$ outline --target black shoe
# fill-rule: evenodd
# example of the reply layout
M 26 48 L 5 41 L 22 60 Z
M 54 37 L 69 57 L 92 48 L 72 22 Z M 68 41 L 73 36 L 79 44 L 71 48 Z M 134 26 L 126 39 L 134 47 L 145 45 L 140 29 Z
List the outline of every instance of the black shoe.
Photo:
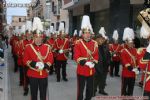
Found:
M 23 83 L 19 83 L 19 86 L 23 86 Z
M 109 94 L 104 91 L 99 91 L 100 94 L 104 95 L 108 95 Z
M 116 77 L 120 77 L 120 75 L 115 75 Z
M 60 82 L 60 79 L 57 79 L 57 82 Z
M 67 78 L 63 78 L 63 80 L 67 82 L 69 80 Z
M 110 77 L 115 77 L 112 75 L 110 75 Z
M 28 89 L 29 91 L 28 87 L 24 92 L 24 94 L 22 95 L 27 96 L 28 94 Z
M 53 75 L 53 72 L 49 72 L 49 75 Z
M 15 68 L 14 73 L 18 72 L 17 68 L 16 70 Z
M 96 96 L 96 92 L 94 92 L 93 95 L 94 98 Z
M 25 91 L 23 95 L 26 96 L 28 95 L 28 91 Z

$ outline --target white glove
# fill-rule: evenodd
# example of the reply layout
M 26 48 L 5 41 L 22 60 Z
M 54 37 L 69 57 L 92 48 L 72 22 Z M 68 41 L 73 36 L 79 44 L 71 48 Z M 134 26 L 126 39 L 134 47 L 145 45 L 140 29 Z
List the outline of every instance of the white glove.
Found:
M 95 64 L 93 63 L 88 67 L 93 68 L 94 68 Z
M 92 62 L 86 62 L 85 65 L 86 65 L 90 68 L 94 68 L 95 64 Z
M 44 63 L 40 62 L 37 62 L 36 65 L 40 71 L 41 70 L 44 68 Z
M 133 68 L 132 71 L 136 73 L 134 74 L 137 74 L 138 76 L 139 72 L 138 68 Z
M 60 48 L 59 53 L 62 54 L 63 52 L 62 48 L 61 50 Z

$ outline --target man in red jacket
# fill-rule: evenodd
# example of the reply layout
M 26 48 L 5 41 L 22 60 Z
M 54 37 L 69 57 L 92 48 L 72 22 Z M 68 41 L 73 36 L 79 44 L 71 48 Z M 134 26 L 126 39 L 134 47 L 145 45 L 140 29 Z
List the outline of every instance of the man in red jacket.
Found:
M 150 100 L 150 43 L 147 48 L 143 48 L 141 49 L 138 57 L 139 65 L 139 66 L 143 72 L 142 79 L 143 83 L 142 81 L 143 85 L 143 95 L 148 97 L 149 99 L 147 100 Z M 150 40 L 150 34 L 149 30 L 146 30 L 148 29 L 144 26 L 146 25 L 142 25 L 140 35 L 141 37 L 146 39 L 149 40 Z
M 39 31 L 35 32 L 37 34 L 34 34 L 34 43 L 32 44 L 27 45 L 25 49 L 24 54 L 23 62 L 26 66 L 27 67 L 29 68 L 27 72 L 27 74 L 29 78 L 30 84 L 31 96 L 31 100 L 37 100 L 38 89 L 40 92 L 40 100 L 46 100 L 46 94 L 48 83 L 48 71 L 53 62 L 53 55 L 52 53 L 49 45 L 45 44 L 42 43 L 43 36 L 44 35 L 37 32 Z M 33 23 L 38 20 L 39 22 L 39 18 L 35 17 L 37 18 L 34 18 L 34 22 Z M 36 29 L 40 29 L 42 29 L 37 27 Z M 41 24 L 42 27 L 42 25 L 41 21 L 39 25 Z M 41 31 L 43 30 L 39 30 Z
M 125 39 L 127 42 L 127 47 L 121 51 L 121 59 L 123 68 L 122 71 L 122 80 L 121 95 L 128 96 L 132 96 L 133 94 L 134 87 L 136 74 L 140 73 L 139 72 L 138 68 L 136 67 L 138 66 L 137 63 L 137 52 L 135 48 L 134 47 L 133 41 L 134 37 L 134 34 L 130 28 L 125 28 L 124 33 L 125 35 L 123 36 L 126 36 Z
M 32 32 L 29 32 L 28 29 L 25 33 L 25 39 L 21 41 L 20 46 L 21 44 L 20 51 L 22 52 L 21 56 L 23 57 L 21 57 L 23 60 L 24 55 L 24 51 L 27 45 L 32 44 L 33 44 L 33 41 L 32 36 L 33 36 Z M 28 93 L 29 87 L 28 89 L 29 81 L 27 74 L 28 67 L 25 66 L 27 65 L 22 65 L 23 67 L 24 83 L 23 85 L 24 87 L 23 86 L 24 90 L 24 95 L 25 97 Z
M 82 31 L 82 39 L 77 40 L 77 41 L 74 48 L 74 59 L 77 63 L 77 88 L 78 86 L 77 95 L 77 100 L 83 100 L 83 93 L 85 85 L 86 83 L 86 93 L 85 100 L 91 100 L 91 99 L 93 95 L 94 86 L 93 85 L 94 81 L 95 67 L 94 69 L 95 63 L 99 62 L 98 61 L 98 47 L 97 42 L 91 39 L 91 34 L 92 30 L 89 18 L 89 16 L 85 16 L 87 15 L 83 16 L 82 25 L 81 27 Z
M 119 72 L 120 58 L 120 53 L 122 48 L 121 47 L 119 43 L 118 42 L 119 34 L 118 36 L 118 32 L 116 29 L 113 34 L 113 38 L 112 36 L 113 40 L 113 43 L 109 45 L 109 49 L 111 54 L 111 61 L 110 72 L 110 76 L 113 77 L 114 75 L 118 77 L 120 77 Z M 115 68 L 115 72 L 114 74 L 114 70 Z
M 60 27 L 63 27 L 59 29 L 60 35 L 61 36 L 57 38 L 55 42 L 55 51 L 57 52 L 56 59 L 56 68 L 57 78 L 57 82 L 60 82 L 60 77 L 61 79 L 60 72 L 61 67 L 62 69 L 62 78 L 64 81 L 68 81 L 66 72 L 66 68 L 67 60 L 68 58 L 66 54 L 70 53 L 69 52 L 69 41 L 66 37 L 65 39 L 64 27 L 64 24 L 62 23 L 60 23 Z
M 55 55 L 56 55 L 54 51 L 55 51 L 54 48 L 55 50 L 54 46 L 56 37 L 56 34 L 52 33 L 49 34 L 51 34 L 49 39 L 48 39 L 46 43 L 51 46 L 51 47 L 53 54 L 54 58 L 54 62 L 50 69 L 50 70 L 49 74 L 52 75 L 55 70 L 56 66 L 55 68 L 56 62 L 55 64 L 56 60 L 55 61 L 56 57 Z

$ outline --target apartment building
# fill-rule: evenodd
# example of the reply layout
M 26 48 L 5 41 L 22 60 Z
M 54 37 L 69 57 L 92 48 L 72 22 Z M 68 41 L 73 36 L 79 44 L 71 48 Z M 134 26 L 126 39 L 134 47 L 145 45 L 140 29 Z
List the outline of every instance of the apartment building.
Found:
M 26 16 L 12 16 L 12 20 L 11 25 L 14 31 L 16 28 L 17 26 L 20 31 L 22 26 L 23 25 L 26 23 L 27 17 Z
M 54 26 L 54 30 L 58 31 L 59 23 L 62 22 L 64 23 L 66 31 L 69 27 L 69 15 L 68 10 L 62 9 L 64 8 L 63 5 L 64 7 L 63 0 L 51 0 L 51 8 L 50 13 L 51 25 Z

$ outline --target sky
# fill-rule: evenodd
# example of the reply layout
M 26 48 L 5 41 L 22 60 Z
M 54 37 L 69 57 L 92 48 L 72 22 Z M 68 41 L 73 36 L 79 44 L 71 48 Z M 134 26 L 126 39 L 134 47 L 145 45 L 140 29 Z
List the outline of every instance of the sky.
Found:
M 12 8 L 8 7 L 7 10 L 7 23 L 10 24 L 12 19 L 13 14 L 14 15 L 18 15 L 25 16 L 27 15 L 26 8 L 12 7 L 14 8 L 10 7 Z M 30 0 L 6 0 L 7 4 L 10 3 L 14 3 L 18 4 L 19 3 L 29 3 L 32 1 Z

